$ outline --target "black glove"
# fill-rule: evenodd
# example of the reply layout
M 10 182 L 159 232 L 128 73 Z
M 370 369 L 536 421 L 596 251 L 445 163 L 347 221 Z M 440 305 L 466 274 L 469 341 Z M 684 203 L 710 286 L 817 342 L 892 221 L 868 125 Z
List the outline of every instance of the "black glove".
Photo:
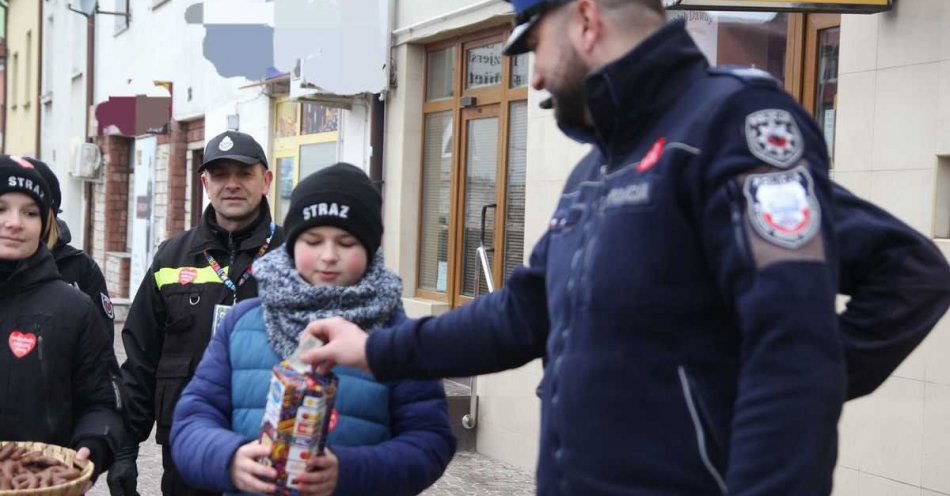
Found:
M 139 496 L 136 490 L 137 480 L 138 473 L 136 463 L 138 455 L 138 446 L 128 446 L 122 448 L 116 453 L 114 461 L 107 475 L 107 481 L 111 496 Z

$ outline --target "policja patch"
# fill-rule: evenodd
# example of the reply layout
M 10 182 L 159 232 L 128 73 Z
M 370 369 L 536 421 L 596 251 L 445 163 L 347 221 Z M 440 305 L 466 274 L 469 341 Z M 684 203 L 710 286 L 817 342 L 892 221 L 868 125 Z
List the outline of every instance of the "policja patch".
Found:
M 803 140 L 802 135 L 794 118 L 789 112 L 781 109 L 767 109 L 754 112 L 746 117 L 745 128 L 746 139 L 750 150 L 753 155 L 768 164 L 783 168 L 788 168 L 798 161 L 803 152 Z
M 752 174 L 746 177 L 743 190 L 747 201 L 747 213 L 750 225 L 757 234 L 770 243 L 789 249 L 797 249 L 809 241 L 819 232 L 821 223 L 821 210 L 815 195 L 812 177 L 803 165 L 790 170 L 771 173 Z
M 114 320 L 114 309 L 113 304 L 109 296 L 104 293 L 100 293 L 102 306 L 104 312 L 108 318 Z

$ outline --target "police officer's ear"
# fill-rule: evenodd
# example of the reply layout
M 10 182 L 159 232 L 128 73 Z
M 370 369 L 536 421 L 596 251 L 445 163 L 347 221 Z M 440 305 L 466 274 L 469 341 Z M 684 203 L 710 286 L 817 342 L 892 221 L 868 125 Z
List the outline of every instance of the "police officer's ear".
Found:
M 568 34 L 581 56 L 591 56 L 603 43 L 607 29 L 604 7 L 596 0 L 580 0 L 565 7 L 569 9 Z

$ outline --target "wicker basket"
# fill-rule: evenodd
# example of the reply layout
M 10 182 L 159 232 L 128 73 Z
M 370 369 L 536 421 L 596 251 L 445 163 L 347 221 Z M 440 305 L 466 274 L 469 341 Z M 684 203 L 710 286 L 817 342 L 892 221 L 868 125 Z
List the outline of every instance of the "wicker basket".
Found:
M 68 448 L 37 442 L 13 442 L 19 447 L 24 447 L 31 451 L 38 451 L 46 455 L 61 461 L 68 466 L 74 466 L 81 470 L 81 476 L 75 480 L 57 486 L 34 489 L 6 490 L 0 492 L 0 496 L 78 496 L 83 494 L 83 489 L 92 476 L 94 465 L 91 461 L 74 461 L 76 451 Z M 9 443 L 0 441 L 0 448 Z

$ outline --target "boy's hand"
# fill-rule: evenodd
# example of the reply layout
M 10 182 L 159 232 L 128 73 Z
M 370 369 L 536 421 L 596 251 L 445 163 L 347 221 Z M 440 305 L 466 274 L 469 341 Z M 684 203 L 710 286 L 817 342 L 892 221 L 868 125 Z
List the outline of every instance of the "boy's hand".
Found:
M 318 374 L 326 374 L 337 364 L 358 368 L 365 371 L 370 372 L 365 351 L 367 335 L 363 330 L 354 324 L 339 317 L 314 321 L 306 327 L 305 332 L 309 332 L 326 343 L 324 346 L 302 353 L 300 358 L 303 362 L 316 366 Z
M 235 453 L 230 466 L 230 475 L 232 483 L 242 492 L 272 494 L 277 490 L 275 484 L 266 480 L 275 480 L 277 476 L 277 470 L 256 461 L 260 458 L 268 455 L 271 451 L 255 440 L 240 447 Z
M 323 455 L 311 458 L 307 462 L 307 472 L 298 475 L 296 479 L 300 492 L 308 496 L 328 496 L 332 494 L 336 488 L 339 476 L 339 463 L 337 457 L 327 448 Z

